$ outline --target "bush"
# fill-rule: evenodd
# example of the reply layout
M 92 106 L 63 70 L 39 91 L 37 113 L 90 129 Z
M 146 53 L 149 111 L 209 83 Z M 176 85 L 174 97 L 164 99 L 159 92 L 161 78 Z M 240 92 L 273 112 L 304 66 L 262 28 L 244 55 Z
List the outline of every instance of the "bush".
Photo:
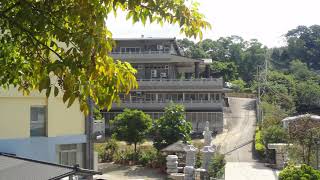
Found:
M 287 167 L 280 172 L 279 176 L 279 180 L 319 180 L 320 178 L 320 171 L 315 169 L 310 166 L 304 164 L 300 166 L 302 167 L 296 167 L 292 165 L 287 166 Z
M 94 152 L 95 150 L 98 154 L 99 163 L 100 162 L 105 162 L 106 153 L 105 148 L 105 143 L 95 143 L 94 146 Z
M 285 129 L 278 125 L 271 125 L 273 126 L 266 127 L 266 128 L 262 130 L 262 134 L 263 140 L 265 144 L 266 145 L 270 143 L 283 143 L 287 142 L 287 131 Z
M 121 164 L 127 164 L 131 165 L 130 162 L 133 163 L 135 163 L 135 160 L 139 158 L 137 158 L 137 152 L 136 154 L 132 148 L 125 148 L 125 149 L 117 151 L 114 155 L 113 157 L 113 161 L 116 163 Z
M 261 130 L 257 129 L 255 135 L 255 150 L 258 154 L 260 157 L 264 157 L 265 149 L 266 149 L 264 144 L 263 143 L 262 135 Z
M 118 151 L 119 147 L 116 140 L 112 138 L 110 139 L 108 139 L 105 146 L 105 160 L 108 161 L 112 161 L 113 159 L 113 155 Z
M 215 153 L 215 154 L 212 158 L 212 160 L 209 166 L 208 173 L 210 177 L 217 178 L 222 178 L 224 176 L 226 160 L 225 162 L 225 156 L 223 154 Z
M 144 166 L 148 166 L 152 167 L 153 162 L 156 160 L 158 153 L 156 149 L 154 148 L 148 148 L 150 149 L 146 149 L 140 152 L 139 153 L 139 164 L 143 165 Z
M 232 86 L 233 90 L 234 88 L 236 92 L 243 92 L 245 88 L 246 84 L 242 79 L 239 79 L 231 81 Z

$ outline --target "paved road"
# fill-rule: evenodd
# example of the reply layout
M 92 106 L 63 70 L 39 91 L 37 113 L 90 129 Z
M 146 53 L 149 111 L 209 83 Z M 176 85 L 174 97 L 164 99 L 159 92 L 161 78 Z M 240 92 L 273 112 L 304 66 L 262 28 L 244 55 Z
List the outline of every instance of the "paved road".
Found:
M 99 164 L 99 171 L 104 172 L 103 176 L 109 180 L 162 180 L 166 179 L 166 175 L 160 172 L 160 170 L 156 169 L 152 169 L 139 166 L 127 166 L 110 163 L 103 163 Z
M 226 160 L 229 162 L 251 162 L 255 161 L 252 154 L 252 143 L 255 127 L 256 118 L 255 111 L 254 107 L 255 107 L 255 99 L 239 98 L 230 98 L 229 101 L 230 107 L 226 109 L 224 116 L 225 120 L 227 124 L 226 124 L 228 131 L 224 137 L 224 141 L 222 141 L 220 149 L 220 153 L 226 153 Z
M 264 166 L 263 164 L 256 161 L 252 152 L 253 148 L 253 144 L 252 144 L 255 128 L 256 117 L 255 112 L 255 100 L 246 98 L 229 98 L 230 107 L 225 109 L 224 116 L 226 125 L 226 131 L 215 138 L 213 142 L 214 144 L 218 145 L 220 153 L 225 154 L 227 163 L 226 168 L 226 180 L 235 180 L 233 179 L 242 180 L 248 180 L 263 179 L 269 180 L 277 179 L 277 172 Z

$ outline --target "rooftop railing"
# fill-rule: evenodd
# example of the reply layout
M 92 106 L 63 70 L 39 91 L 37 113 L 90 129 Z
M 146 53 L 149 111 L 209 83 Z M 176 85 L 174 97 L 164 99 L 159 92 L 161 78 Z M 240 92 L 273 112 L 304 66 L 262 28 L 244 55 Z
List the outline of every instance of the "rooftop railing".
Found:
M 172 87 L 179 88 L 182 86 L 188 88 L 186 87 L 201 88 L 206 88 L 212 89 L 219 88 L 219 89 L 223 88 L 223 80 L 220 78 L 208 78 L 202 79 L 203 78 L 199 79 L 138 79 L 139 87 L 141 88 L 145 87 L 156 88 L 163 87 L 161 88 L 167 89 Z
M 169 51 L 139 51 L 135 52 L 111 52 L 111 56 L 113 54 L 118 55 L 122 55 L 120 54 L 127 55 L 133 54 L 135 55 L 140 54 L 144 55 L 145 54 L 170 54 L 173 52 Z
M 152 79 L 137 79 L 138 83 L 140 81 L 146 81 L 148 82 L 153 81 L 157 82 L 161 81 L 170 82 L 185 82 L 183 81 L 191 82 L 189 81 L 196 82 L 222 82 L 222 78 L 205 78 L 189 79 L 175 79 L 159 78 L 154 78 Z

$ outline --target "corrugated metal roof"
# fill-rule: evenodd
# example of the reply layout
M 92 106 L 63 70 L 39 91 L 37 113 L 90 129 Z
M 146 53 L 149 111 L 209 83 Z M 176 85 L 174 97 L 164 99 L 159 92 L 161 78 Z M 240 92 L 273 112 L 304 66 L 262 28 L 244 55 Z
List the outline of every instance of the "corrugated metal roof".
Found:
M 0 180 L 45 180 L 49 179 L 65 174 L 72 172 L 74 170 L 71 168 L 61 167 L 57 166 L 47 165 L 23 160 L 10 157 L 2 156 L 0 156 Z
M 0 153 L 0 180 L 45 180 L 54 179 L 58 178 L 58 179 L 72 175 L 81 174 L 93 175 L 94 174 L 99 174 L 101 173 L 89 170 L 81 169 L 77 167 L 72 167 L 51 163 L 40 161 L 33 160 Z

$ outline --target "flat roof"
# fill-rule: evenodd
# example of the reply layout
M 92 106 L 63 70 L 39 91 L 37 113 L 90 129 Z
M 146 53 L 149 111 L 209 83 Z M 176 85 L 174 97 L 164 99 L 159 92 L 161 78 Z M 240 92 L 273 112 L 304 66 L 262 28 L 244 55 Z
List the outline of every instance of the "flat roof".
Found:
M 176 40 L 176 39 L 175 37 L 171 38 L 173 37 L 140 37 L 138 38 L 113 38 L 113 40 L 118 41 L 129 41 L 144 40 Z
M 75 167 L 61 165 L 53 163 L 24 158 L 19 157 L 3 153 L 0 153 L 0 179 L 7 180 L 56 180 L 73 175 L 90 175 L 101 174 L 100 172 L 84 169 L 74 166 Z

